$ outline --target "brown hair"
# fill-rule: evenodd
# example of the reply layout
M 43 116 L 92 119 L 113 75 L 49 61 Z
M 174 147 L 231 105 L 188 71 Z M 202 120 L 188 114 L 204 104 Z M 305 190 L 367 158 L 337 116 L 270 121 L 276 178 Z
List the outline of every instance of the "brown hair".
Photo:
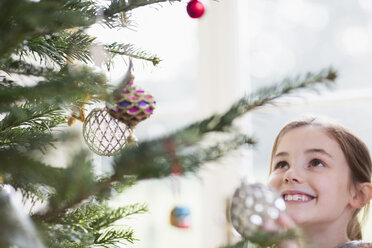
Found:
M 355 185 L 358 183 L 371 182 L 372 164 L 368 148 L 362 141 L 343 126 L 331 120 L 319 117 L 306 117 L 301 119 L 295 120 L 290 122 L 283 127 L 275 139 L 271 156 L 271 165 L 272 163 L 272 159 L 275 154 L 278 144 L 282 136 L 293 129 L 305 126 L 316 126 L 322 128 L 339 144 L 349 166 L 351 173 L 351 182 Z M 351 219 L 348 224 L 347 231 L 348 238 L 352 240 L 358 240 L 362 239 L 361 226 L 358 220 L 357 216 L 360 210 L 358 208 L 353 214 Z M 368 212 L 369 202 L 365 207 L 362 221 L 366 218 Z M 273 171 L 270 165 L 270 173 Z

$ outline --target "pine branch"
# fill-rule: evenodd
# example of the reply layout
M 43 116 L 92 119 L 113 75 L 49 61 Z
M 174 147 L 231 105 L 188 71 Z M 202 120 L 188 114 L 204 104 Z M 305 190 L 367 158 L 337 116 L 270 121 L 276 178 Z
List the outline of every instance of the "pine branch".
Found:
M 95 244 L 100 245 L 104 247 L 110 247 L 114 246 L 118 244 L 125 244 L 124 240 L 131 243 L 136 240 L 133 236 L 133 229 L 126 229 L 122 227 L 118 228 L 109 227 L 114 223 L 119 220 L 135 214 L 141 214 L 147 211 L 147 206 L 140 204 L 132 204 L 132 205 L 121 207 L 115 210 L 111 210 L 105 211 L 105 215 L 100 215 L 93 224 L 95 230 L 104 230 L 101 232 L 95 232 Z
M 102 215 L 98 216 L 96 216 L 92 225 L 96 230 L 100 230 L 100 229 L 108 227 L 115 222 L 126 217 L 137 214 L 141 214 L 147 212 L 147 208 L 145 204 L 134 204 L 123 207 L 118 208 L 114 210 L 107 208 Z
M 136 239 L 135 239 L 133 234 L 134 234 L 133 230 L 130 228 L 126 228 L 128 229 L 121 228 L 120 230 L 112 229 L 114 228 L 110 228 L 106 230 L 96 238 L 94 242 L 96 247 L 102 247 L 109 248 L 113 247 L 117 248 L 119 244 L 124 244 L 124 245 L 128 242 L 133 244 Z
M 97 178 L 97 183 L 100 184 L 105 185 L 97 187 L 100 188 L 91 194 L 94 195 L 94 199 L 98 202 L 101 203 L 105 201 L 110 199 L 115 195 L 123 192 L 137 183 L 137 177 L 134 175 L 125 175 L 120 179 L 119 179 L 114 176 L 107 175 L 103 177 L 98 179 Z
M 134 45 L 130 44 L 120 44 L 115 42 L 115 43 L 110 44 L 105 46 L 105 50 L 109 52 L 110 54 L 109 58 L 107 62 L 107 68 L 110 69 L 112 65 L 112 62 L 116 55 L 121 55 L 128 56 L 132 58 L 149 61 L 155 66 L 162 61 L 157 56 L 141 50 L 135 48 Z
M 46 150 L 47 146 L 53 146 L 53 143 L 55 140 L 50 133 L 44 133 L 45 128 L 41 129 L 33 128 L 15 128 L 10 131 L 7 131 L 0 134 L 3 139 L 0 143 L 1 149 L 16 148 L 15 147 L 19 148 L 22 147 L 28 150 L 32 150 L 36 147 L 42 151 Z M 49 123 L 45 125 L 51 125 Z M 43 122 L 46 123 L 48 122 Z
M 93 246 L 97 245 L 100 247 L 111 247 L 125 242 L 126 241 L 131 243 L 135 240 L 133 236 L 133 231 L 122 226 L 118 227 L 113 226 L 116 221 L 126 218 L 131 215 L 144 213 L 147 209 L 143 204 L 134 204 L 118 208 L 113 210 L 106 205 L 98 203 L 93 199 L 83 204 L 77 208 L 71 211 L 69 211 L 50 222 L 41 222 L 41 224 L 46 226 L 50 225 L 55 226 L 67 227 L 74 230 L 73 237 L 62 234 L 60 229 L 49 229 L 47 233 L 49 237 L 58 237 L 58 239 L 62 238 L 71 243 L 78 240 L 84 241 L 84 243 L 89 244 Z M 55 244 L 50 246 L 55 247 Z M 86 236 L 88 232 L 90 235 Z
M 99 10 L 97 9 L 96 2 L 91 0 L 64 0 L 64 8 L 69 9 L 67 10 L 77 11 L 81 12 L 82 16 L 85 18 L 91 19 L 96 17 Z M 59 0 L 56 1 L 59 2 Z
M 115 161 L 116 172 L 125 175 L 135 174 L 138 180 L 153 178 L 159 178 L 169 176 L 171 173 L 172 161 L 168 157 L 170 156 L 169 151 L 164 150 L 164 144 L 165 140 L 161 139 L 156 141 L 144 142 L 135 147 L 124 150 L 121 154 Z M 220 158 L 224 155 L 240 147 L 245 144 L 252 145 L 256 142 L 253 139 L 242 134 L 240 134 L 231 138 L 226 141 L 220 142 L 210 147 L 205 148 L 199 147 L 192 149 L 188 146 L 179 145 L 179 147 L 176 147 L 177 151 L 176 156 L 182 166 L 182 170 L 184 173 L 195 172 L 200 166 L 200 165 L 210 161 L 214 161 Z
M 127 12 L 139 7 L 141 7 L 152 4 L 164 2 L 179 2 L 182 0 L 112 0 L 110 6 L 104 10 L 103 14 L 105 18 L 111 17 L 121 12 Z
M 32 103 L 26 103 L 18 107 L 11 107 L 9 113 L 0 122 L 0 149 L 12 147 L 25 147 L 28 151 L 37 147 L 41 151 L 45 150 L 47 145 L 51 145 L 55 138 L 53 138 L 51 132 L 54 127 L 66 122 L 64 112 L 57 107 L 39 102 Z
M 51 60 L 62 67 L 70 58 L 85 62 L 91 61 L 88 48 L 95 39 L 83 33 L 82 29 L 77 32 L 72 32 L 67 28 L 78 27 L 87 27 L 97 21 L 101 18 L 100 14 L 102 7 L 97 6 L 93 1 L 69 0 L 64 3 L 58 1 L 52 2 L 43 1 L 36 3 L 26 1 L 25 8 L 29 8 L 33 10 L 37 8 L 45 10 L 45 13 L 37 18 L 29 12 L 23 13 L 30 16 L 23 16 L 19 13 L 25 11 L 17 9 L 19 4 L 26 0 L 14 0 L 18 3 L 13 6 L 14 3 L 8 3 L 12 0 L 6 0 L 1 4 L 14 12 L 13 15 L 8 14 L 10 18 L 3 20 L 8 22 L 8 26 L 12 24 L 15 25 L 11 32 L 7 31 L 6 36 L 12 41 L 6 42 L 6 40 L 0 41 L 0 55 L 7 54 L 14 48 L 18 47 L 16 53 L 24 55 L 32 55 L 37 58 L 47 61 Z M 104 21 L 112 23 L 120 21 L 123 25 L 124 12 L 121 9 L 126 6 L 127 11 L 131 10 L 140 6 L 160 2 L 157 0 L 153 1 L 130 1 L 128 4 L 123 1 L 113 1 L 109 8 L 113 16 L 108 15 Z M 113 53 L 150 61 L 155 65 L 161 61 L 158 58 L 143 51 L 136 50 L 130 45 L 108 49 Z M 66 24 L 65 17 L 70 17 L 68 21 L 82 19 L 87 21 L 80 23 L 75 23 L 75 25 L 59 26 L 57 24 Z M 45 20 L 51 17 L 49 16 L 54 14 L 53 19 L 57 16 L 64 19 L 59 21 L 54 20 Z M 25 21 L 26 17 L 33 20 L 31 24 Z M 32 30 L 40 26 L 44 27 L 43 30 Z M 11 17 L 20 18 L 10 23 Z M 4 53 L 1 53 L 2 42 L 4 47 Z
M 101 181 L 96 183 L 95 187 L 89 188 L 87 180 L 74 182 L 75 187 L 79 188 L 80 194 L 72 190 L 67 191 L 73 191 L 74 197 L 67 197 L 60 193 L 61 190 L 57 190 L 58 194 L 54 195 L 60 199 L 58 203 L 53 203 L 50 211 L 42 214 L 37 214 L 33 217 L 38 220 L 52 221 L 65 211 L 83 200 L 88 198 L 93 195 L 100 195 L 112 187 L 112 184 L 118 181 L 123 181 L 127 179 L 122 175 L 127 175 L 128 171 L 126 170 L 117 170 L 115 174 Z M 244 136 L 240 135 L 236 140 L 232 139 L 223 143 L 204 149 L 199 149 L 200 151 L 194 154 L 190 154 L 178 157 L 185 163 L 184 173 L 194 171 L 201 165 L 199 164 L 209 161 L 218 159 L 228 152 L 239 147 L 244 144 L 253 143 L 253 140 Z M 130 157 L 131 152 L 128 150 L 128 156 L 123 156 L 123 161 L 117 161 L 115 165 L 120 166 L 124 164 L 128 165 L 137 163 L 138 167 L 140 165 L 136 174 L 136 179 L 155 178 L 162 177 L 170 175 L 171 169 L 171 163 L 166 159 L 167 155 L 164 150 L 154 158 L 154 164 L 149 164 L 148 157 L 143 154 L 141 156 L 141 148 L 136 151 L 137 155 L 133 158 L 137 161 L 132 161 Z M 74 172 L 75 177 L 81 178 L 83 171 L 81 172 Z M 142 159 L 144 156 L 146 163 L 142 166 Z M 79 187 L 84 182 L 84 191 Z M 61 202 L 62 199 L 70 199 L 67 201 Z M 85 160 L 79 159 L 80 163 Z M 150 159 L 154 156 L 150 155 Z M 68 185 L 72 185 L 71 181 Z
M 12 149 L 0 151 L 0 173 L 2 176 L 5 184 L 12 185 L 15 189 L 19 189 L 27 195 L 37 195 L 39 198 L 44 199 L 51 193 L 51 189 L 58 186 L 58 185 L 63 179 L 63 169 L 59 168 L 54 168 L 34 159 L 27 157 L 20 152 Z
M 87 154 L 83 152 L 76 155 L 69 168 L 65 169 L 59 168 L 55 168 L 36 159 L 37 156 L 30 157 L 29 154 L 36 149 L 40 149 L 45 144 L 38 144 L 46 141 L 38 137 L 31 141 L 30 149 L 25 149 L 16 145 L 14 148 L 0 150 L 0 173 L 5 184 L 10 184 L 15 188 L 21 190 L 27 198 L 37 197 L 42 201 L 49 199 L 51 205 L 59 202 L 68 202 L 75 197 L 75 194 L 83 194 L 79 191 L 84 191 L 84 186 L 89 188 L 95 188 L 88 182 L 95 181 L 91 172 L 91 165 L 90 160 L 84 159 Z M 79 188 L 75 190 L 74 185 L 64 185 L 65 182 L 74 182 L 79 180 L 77 176 L 86 180 L 85 182 L 78 182 L 83 185 L 76 184 Z M 63 134 L 59 137 L 53 139 L 62 142 L 65 140 L 71 140 L 73 134 Z M 81 161 L 83 165 L 79 167 Z
M 30 87 L 22 87 L 18 86 L 6 87 L 0 87 L 0 111 L 4 111 L 9 110 L 9 105 L 14 102 L 18 101 L 29 100 L 27 101 L 41 100 L 48 104 L 54 104 L 61 105 L 65 104 L 69 105 L 79 99 L 84 99 L 88 95 L 94 96 L 104 100 L 106 92 L 105 78 L 102 74 L 93 72 L 92 70 L 86 67 L 72 67 L 70 68 L 64 68 L 61 72 L 54 76 L 38 83 L 36 86 Z
M 80 229 L 75 226 L 60 224 L 56 224 L 52 225 L 49 223 L 40 223 L 39 226 L 45 236 L 44 238 L 45 242 L 49 248 L 86 248 L 90 244 L 94 244 L 94 234 L 86 230 Z
M 0 3 L 0 37 L 2 37 L 0 44 L 0 57 L 11 54 L 14 48 L 15 48 L 25 40 L 35 37 L 54 33 L 66 29 L 74 27 L 89 26 L 95 22 L 95 18 L 90 18 L 89 14 L 83 15 L 87 12 L 82 12 L 82 9 L 71 9 L 69 5 L 64 6 L 64 2 L 56 1 L 41 1 L 37 2 L 25 0 L 2 0 Z
M 120 193 L 124 192 L 127 189 L 135 185 L 136 183 L 136 176 L 130 175 L 125 175 L 124 177 L 123 175 L 123 180 L 113 182 L 112 184 L 112 188 L 116 191 L 114 192 Z M 101 198 L 102 194 L 100 194 L 99 197 L 96 197 L 97 200 L 100 201 L 107 199 L 105 197 Z
M 74 210 L 70 211 L 66 214 L 55 220 L 55 223 L 72 224 L 70 225 L 77 224 L 82 225 L 86 229 L 97 230 L 97 231 L 108 227 L 118 220 L 125 218 L 132 215 L 139 214 L 143 213 L 147 211 L 147 207 L 143 204 L 133 204 L 121 207 L 113 210 L 104 204 L 98 203 L 95 199 L 83 204 L 83 205 L 78 208 Z
M 250 96 L 242 98 L 233 105 L 228 111 L 221 115 L 214 115 L 200 122 L 195 123 L 184 129 L 174 134 L 178 136 L 185 132 L 185 140 L 189 133 L 195 133 L 201 134 L 213 131 L 223 131 L 231 125 L 233 120 L 243 115 L 248 112 L 270 104 L 275 104 L 275 100 L 299 92 L 306 90 L 312 90 L 316 92 L 318 84 L 328 87 L 332 87 L 337 76 L 336 71 L 331 68 L 315 73 L 307 73 L 304 77 L 298 76 L 293 79 L 287 78 L 281 82 L 268 87 L 264 87 L 253 93 Z
M 32 55 L 46 61 L 52 61 L 61 66 L 65 65 L 66 61 L 69 62 L 76 60 L 86 63 L 92 61 L 89 52 L 89 48 L 93 43 L 95 38 L 92 37 L 84 33 L 82 29 L 75 31 L 63 31 L 56 33 L 40 36 L 35 37 L 29 40 L 22 46 L 22 50 L 17 52 L 24 55 Z
M 51 76 L 57 72 L 52 68 L 44 67 L 33 65 L 24 61 L 19 60 L 15 60 L 11 58 L 9 58 L 7 59 L 0 60 L 0 70 L 10 74 L 11 73 L 22 75 L 35 76 L 46 77 Z
M 47 126 L 47 129 L 50 130 L 51 126 L 41 123 L 46 120 L 58 122 L 63 118 L 64 112 L 61 111 L 59 107 L 47 104 L 37 101 L 34 102 L 27 102 L 18 107 L 18 106 L 10 108 L 10 112 L 0 121 L 0 133 L 8 129 L 11 129 L 17 127 L 24 126 L 22 127 L 35 125 L 42 126 Z
M 91 195 L 92 190 L 97 187 L 92 168 L 93 168 L 92 162 L 87 152 L 85 151 L 81 151 L 73 156 L 72 160 L 67 168 L 63 172 L 63 178 L 58 184 L 54 185 L 56 191 L 53 195 L 49 200 L 50 209 L 54 210 L 65 209 L 81 201 L 81 196 L 87 196 L 83 198 L 86 199 Z M 62 185 L 61 182 L 65 182 Z
M 106 24 L 110 27 L 115 27 L 119 25 L 112 26 L 113 23 L 119 23 L 124 24 L 125 20 L 125 12 L 128 12 L 136 8 L 152 4 L 164 2 L 174 2 L 182 0 L 134 0 L 130 1 L 124 0 L 113 0 L 108 8 L 104 8 L 99 6 L 92 1 L 71 0 L 67 1 L 42 1 L 36 2 L 25 0 L 4 0 L 0 2 L 0 35 L 2 39 L 0 42 L 0 56 L 6 55 L 10 55 L 14 49 L 21 44 L 29 47 L 28 43 L 22 44 L 23 41 L 37 39 L 41 37 L 48 37 L 54 34 L 70 28 L 81 27 L 88 27 L 98 21 L 102 20 L 102 14 Z M 57 51 L 54 58 L 52 53 L 46 51 L 52 47 L 44 47 L 46 54 L 56 60 L 61 64 L 61 58 Z

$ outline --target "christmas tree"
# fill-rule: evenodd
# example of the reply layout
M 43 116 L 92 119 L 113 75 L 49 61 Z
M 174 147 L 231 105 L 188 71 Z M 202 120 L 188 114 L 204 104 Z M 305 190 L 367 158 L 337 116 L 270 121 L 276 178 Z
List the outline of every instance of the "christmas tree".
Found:
M 316 89 L 318 85 L 330 85 L 336 78 L 335 70 L 329 69 L 283 81 L 261 89 L 237 100 L 225 113 L 213 115 L 157 139 L 140 141 L 135 144 L 127 137 L 127 144 L 115 153 L 111 174 L 97 175 L 92 171 L 94 166 L 88 151 L 83 149 L 71 154 L 66 154 L 68 161 L 62 168 L 49 165 L 44 158 L 58 144 L 70 142 L 74 138 L 69 127 L 76 119 L 84 120 L 84 106 L 104 102 L 110 107 L 124 87 L 130 86 L 131 76 L 130 68 L 119 87 L 112 87 L 103 72 L 92 66 L 91 46 L 100 46 L 108 55 L 107 66 L 111 67 L 113 56 L 123 56 L 127 59 L 150 61 L 155 66 L 160 62 L 159 58 L 129 44 L 123 44 L 113 41 L 109 44 L 101 44 L 85 31 L 96 22 L 108 28 L 127 28 L 131 10 L 163 2 L 181 2 L 177 0 L 115 0 L 107 1 L 79 0 L 1 0 L 0 5 L 0 112 L 0 177 L 2 186 L 0 192 L 0 247 L 116 247 L 120 244 L 131 244 L 134 240 L 133 229 L 113 226 L 117 220 L 146 211 L 146 206 L 139 203 L 112 209 L 106 203 L 115 193 L 124 191 L 137 180 L 168 177 L 174 172 L 175 164 L 185 173 L 193 173 L 206 162 L 221 158 L 225 154 L 243 145 L 254 145 L 255 139 L 239 131 L 232 123 L 235 119 L 264 105 L 273 104 L 280 97 L 309 89 Z M 207 133 L 226 133 L 228 138 L 217 142 L 208 147 L 198 146 Z M 20 192 L 25 202 L 43 206 L 35 210 L 30 210 L 28 215 L 22 215 L 22 205 L 13 200 L 14 191 Z M 127 126 L 132 124 L 111 113 Z

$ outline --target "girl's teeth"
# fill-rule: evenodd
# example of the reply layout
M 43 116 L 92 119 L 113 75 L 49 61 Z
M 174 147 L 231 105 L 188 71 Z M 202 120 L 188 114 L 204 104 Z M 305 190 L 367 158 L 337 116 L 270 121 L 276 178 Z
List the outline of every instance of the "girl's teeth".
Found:
M 285 201 L 307 201 L 311 199 L 309 196 L 303 195 L 285 195 L 284 198 Z

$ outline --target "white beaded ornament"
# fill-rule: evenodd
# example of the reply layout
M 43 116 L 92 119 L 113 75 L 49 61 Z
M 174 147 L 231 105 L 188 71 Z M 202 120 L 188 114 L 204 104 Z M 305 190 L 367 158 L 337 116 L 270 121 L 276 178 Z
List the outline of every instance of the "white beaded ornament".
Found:
M 83 129 L 83 135 L 86 142 L 90 149 L 97 154 L 103 156 L 110 156 L 114 155 L 122 149 L 127 143 L 133 139 L 132 132 L 125 124 L 114 118 L 110 115 L 106 109 L 102 109 L 96 108 L 91 111 L 84 122 Z
M 250 184 L 244 181 L 236 190 L 232 198 L 230 212 L 231 222 L 236 231 L 246 238 L 250 238 L 258 231 L 262 231 L 263 224 L 271 221 L 275 221 L 279 216 L 280 211 L 285 211 L 285 202 L 279 194 L 263 184 L 256 183 Z

